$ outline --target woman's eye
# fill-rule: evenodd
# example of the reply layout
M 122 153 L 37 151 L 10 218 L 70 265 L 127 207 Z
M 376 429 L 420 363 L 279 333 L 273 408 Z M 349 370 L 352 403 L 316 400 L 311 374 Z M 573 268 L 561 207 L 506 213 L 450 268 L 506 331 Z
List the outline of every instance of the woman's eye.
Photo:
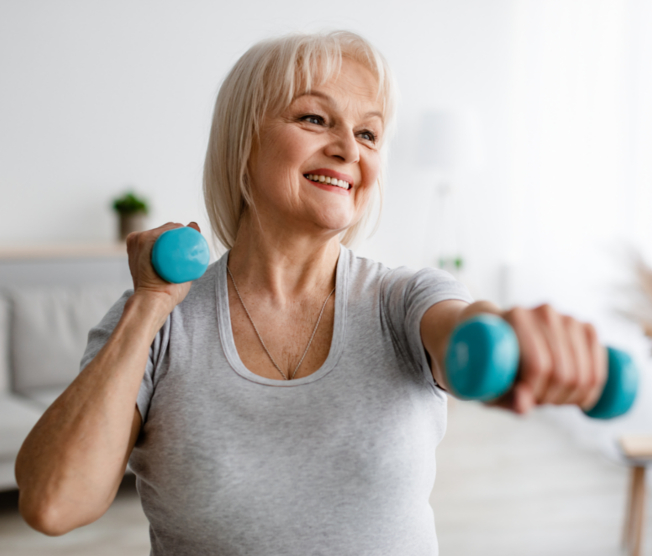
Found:
M 364 131 L 360 133 L 360 135 L 364 140 L 369 141 L 375 143 L 376 141 L 376 137 L 374 133 L 370 131 Z
M 320 125 L 324 123 L 324 119 L 320 116 L 316 115 L 306 115 L 301 118 L 302 120 L 316 125 Z

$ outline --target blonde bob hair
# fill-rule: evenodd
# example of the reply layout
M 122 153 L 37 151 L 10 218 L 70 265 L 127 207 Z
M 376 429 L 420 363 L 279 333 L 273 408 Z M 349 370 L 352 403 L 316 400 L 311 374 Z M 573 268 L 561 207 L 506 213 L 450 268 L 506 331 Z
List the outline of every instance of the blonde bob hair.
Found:
M 386 60 L 370 43 L 358 35 L 347 31 L 336 31 L 328 33 L 308 34 L 294 34 L 259 42 L 253 46 L 240 58 L 222 83 L 217 97 L 204 167 L 203 188 L 206 207 L 212 229 L 218 240 L 228 249 L 233 247 L 243 213 L 248 206 L 254 206 L 247 174 L 247 167 L 254 138 L 259 132 L 264 118 L 270 114 L 277 114 L 288 107 L 297 96 L 325 82 L 340 71 L 342 59 L 347 58 L 360 63 L 370 70 L 377 82 L 377 95 L 381 102 L 386 137 L 393 126 L 396 98 L 396 88 Z M 364 230 L 375 204 L 372 196 L 361 219 L 341 234 L 340 240 L 346 245 L 354 244 Z M 380 178 L 374 195 L 382 204 L 382 186 Z

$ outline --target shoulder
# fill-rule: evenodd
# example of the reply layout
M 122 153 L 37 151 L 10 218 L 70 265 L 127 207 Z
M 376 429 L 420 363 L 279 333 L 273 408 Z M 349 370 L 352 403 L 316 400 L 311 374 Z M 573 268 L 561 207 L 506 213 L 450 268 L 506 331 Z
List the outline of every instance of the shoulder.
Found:
M 391 269 L 384 264 L 368 258 L 360 256 L 355 253 L 350 249 L 342 246 L 341 255 L 345 264 L 350 283 L 355 283 L 359 282 L 366 283 L 381 281 Z
M 190 291 L 182 303 L 200 301 L 208 296 L 215 296 L 216 290 L 216 286 L 218 282 L 218 275 L 221 268 L 221 259 L 208 266 L 204 274 L 199 278 L 193 281 Z
M 390 290 L 398 288 L 405 291 L 409 291 L 413 288 L 426 287 L 452 288 L 456 290 L 465 289 L 450 273 L 441 269 L 427 267 L 419 269 L 403 266 L 391 268 L 380 262 L 357 255 L 352 250 L 342 247 L 342 255 L 345 256 L 351 283 L 355 284 L 374 285 L 383 289 Z

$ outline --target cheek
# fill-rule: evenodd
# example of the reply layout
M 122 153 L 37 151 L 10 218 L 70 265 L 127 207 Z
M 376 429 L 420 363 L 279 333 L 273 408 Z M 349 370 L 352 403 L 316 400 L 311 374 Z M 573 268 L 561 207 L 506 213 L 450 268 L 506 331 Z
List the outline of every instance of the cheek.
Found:
M 266 140 L 262 141 L 258 151 L 258 156 L 251 156 L 249 167 L 255 181 L 259 187 L 263 188 L 272 186 L 277 188 L 278 184 L 288 183 L 296 172 L 296 161 L 292 158 L 295 150 L 282 141 L 265 138 Z
M 376 152 L 375 154 L 363 163 L 362 167 L 364 191 L 368 193 L 375 187 L 380 176 L 381 166 L 381 158 Z

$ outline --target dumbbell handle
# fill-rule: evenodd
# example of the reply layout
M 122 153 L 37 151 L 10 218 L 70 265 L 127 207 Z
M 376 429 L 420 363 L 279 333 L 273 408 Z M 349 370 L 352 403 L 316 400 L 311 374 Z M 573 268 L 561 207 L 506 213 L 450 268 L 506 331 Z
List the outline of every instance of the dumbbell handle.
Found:
M 489 401 L 497 398 L 508 391 L 515 381 L 519 363 L 519 347 L 515 333 L 508 323 L 495 315 L 483 314 L 463 322 L 455 329 L 450 339 L 445 362 L 447 379 L 453 394 L 463 399 Z M 638 387 L 638 371 L 631 357 L 626 352 L 608 347 L 608 377 L 600 398 L 593 408 L 583 411 L 590 417 L 601 419 L 608 419 L 620 416 L 627 412 L 634 403 Z

